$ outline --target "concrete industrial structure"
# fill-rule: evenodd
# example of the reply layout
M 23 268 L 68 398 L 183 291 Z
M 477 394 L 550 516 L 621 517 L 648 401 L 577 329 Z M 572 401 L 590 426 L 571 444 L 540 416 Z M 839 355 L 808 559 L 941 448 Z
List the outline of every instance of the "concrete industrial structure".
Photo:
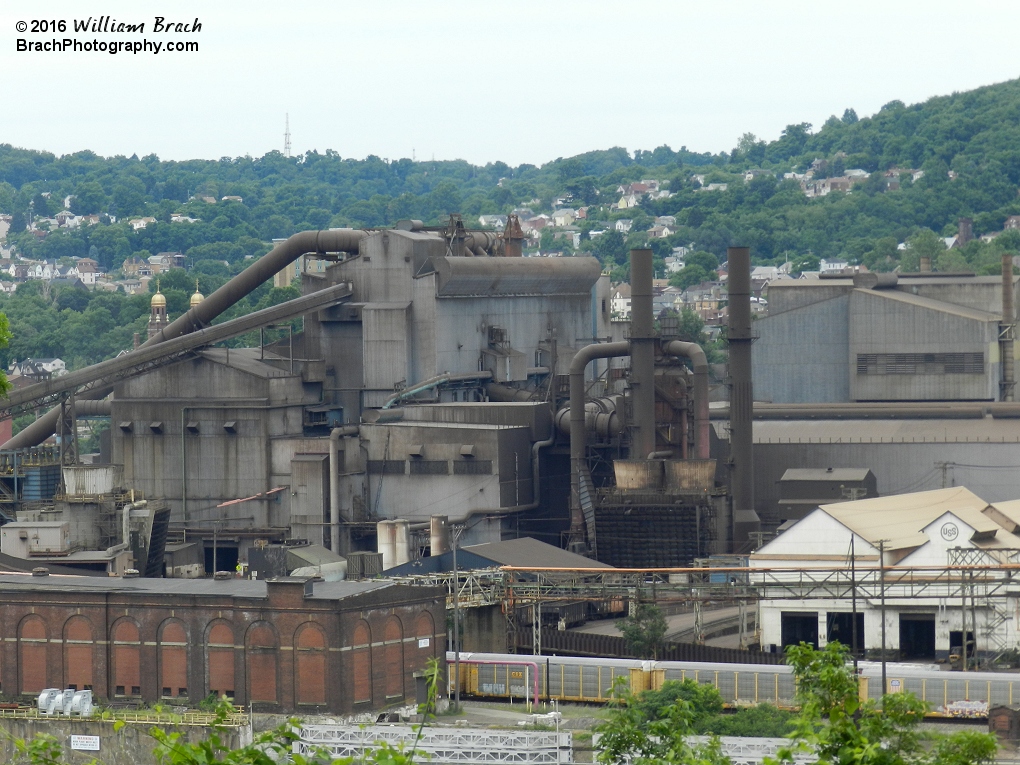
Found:
M 853 604 L 848 591 L 840 598 L 817 594 L 826 571 L 851 569 L 851 550 L 861 589 L 856 600 L 858 647 L 870 656 L 878 656 L 884 639 L 888 659 L 931 660 L 960 656 L 966 631 L 968 651 L 990 659 L 1019 645 L 1020 633 L 1012 616 L 1020 605 L 1020 590 L 1007 570 L 982 570 L 1014 562 L 1020 548 L 1020 500 L 990 504 L 962 486 L 925 492 L 823 505 L 750 555 L 751 583 L 765 582 L 753 570 L 773 570 L 768 582 L 789 581 L 782 600 L 770 600 L 768 587 L 761 588 L 760 617 L 762 647 L 780 647 L 804 641 L 821 647 L 834 638 L 849 646 L 853 639 Z M 876 570 L 884 566 L 884 598 L 876 596 Z M 800 587 L 806 600 L 793 600 Z
M 617 565 L 681 565 L 706 554 L 728 551 L 734 532 L 728 489 L 719 484 L 709 450 L 707 363 L 700 347 L 654 333 L 650 309 L 651 253 L 635 251 L 634 326 L 629 340 L 604 342 L 612 333 L 608 280 L 594 258 L 531 259 L 519 257 L 518 232 L 510 219 L 503 234 L 466 231 L 455 216 L 444 229 L 429 229 L 412 220 L 390 230 L 305 232 L 287 240 L 207 298 L 196 292 L 184 317 L 168 318 L 162 294 L 152 296 L 152 337 L 135 351 L 12 397 L 11 407 L 77 395 L 65 408 L 65 421 L 77 411 L 108 410 L 112 424 L 108 461 L 123 467 L 124 483 L 146 497 L 161 498 L 171 510 L 172 539 L 203 540 L 205 569 L 231 569 L 257 544 L 306 541 L 342 554 L 381 546 L 379 522 L 399 521 L 403 543 L 420 551 L 429 546 L 415 543 L 438 510 L 464 529 L 463 544 L 486 543 L 531 534 Z M 209 327 L 215 316 L 299 257 L 313 257 L 330 265 L 301 275 L 304 297 L 250 316 Z M 304 330 L 258 348 L 213 348 L 209 343 L 297 315 L 304 316 Z M 21 432 L 6 447 L 25 447 L 48 434 L 60 417 L 52 411 Z M 194 571 L 194 563 L 176 546 L 172 571 Z M 742 429 L 747 447 L 737 462 L 749 469 L 750 418 Z M 555 475 L 573 474 L 570 498 Z
M 388 581 L 315 583 L 305 578 L 281 578 L 268 581 L 216 580 L 157 580 L 142 578 L 66 577 L 0 574 L 0 688 L 5 698 L 33 698 L 44 688 L 91 689 L 102 700 L 144 703 L 196 704 L 211 694 L 230 696 L 237 704 L 265 712 L 350 714 L 415 700 L 414 673 L 424 669 L 427 659 L 445 656 L 445 592 L 439 588 L 401 586 Z

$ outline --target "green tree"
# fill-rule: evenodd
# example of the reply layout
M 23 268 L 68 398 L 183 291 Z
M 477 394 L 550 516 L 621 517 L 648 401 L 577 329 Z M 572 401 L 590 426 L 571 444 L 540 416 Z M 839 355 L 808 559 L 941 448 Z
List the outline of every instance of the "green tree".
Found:
M 695 713 L 690 703 L 682 698 L 660 710 L 656 718 L 651 718 L 641 709 L 625 686 L 618 684 L 614 690 L 615 701 L 610 709 L 608 719 L 594 728 L 601 736 L 597 761 L 609 765 L 621 762 L 630 762 L 636 765 L 657 765 L 662 762 L 671 765 L 729 765 L 730 761 L 722 753 L 720 742 L 715 737 L 705 744 L 692 744 L 689 737 L 697 732 L 694 726 Z
M 709 281 L 717 277 L 716 271 L 707 271 L 701 266 L 696 264 L 692 264 L 671 275 L 669 282 L 670 285 L 684 290 L 706 281 Z
M 667 629 L 667 623 L 661 611 L 656 605 L 647 603 L 638 603 L 632 613 L 625 618 L 616 622 L 616 626 L 626 640 L 632 652 L 640 658 L 651 659 L 658 659 L 658 654 L 664 645 L 664 639 Z
M 794 744 L 780 751 L 779 762 L 792 762 L 795 752 L 809 752 L 817 756 L 819 762 L 834 765 L 951 765 L 964 762 L 974 765 L 991 762 L 997 750 L 994 737 L 988 734 L 967 732 L 944 736 L 928 734 L 919 728 L 926 710 L 926 704 L 908 692 L 883 695 L 880 702 L 870 700 L 861 703 L 857 681 L 846 647 L 834 641 L 819 651 L 804 643 L 787 649 L 787 662 L 794 670 L 800 711 L 795 720 Z
M 928 228 L 923 228 L 907 239 L 907 246 L 900 259 L 901 268 L 905 272 L 917 272 L 920 268 L 920 258 L 925 257 L 930 258 L 930 263 L 935 264 L 940 256 L 947 251 L 944 239 Z

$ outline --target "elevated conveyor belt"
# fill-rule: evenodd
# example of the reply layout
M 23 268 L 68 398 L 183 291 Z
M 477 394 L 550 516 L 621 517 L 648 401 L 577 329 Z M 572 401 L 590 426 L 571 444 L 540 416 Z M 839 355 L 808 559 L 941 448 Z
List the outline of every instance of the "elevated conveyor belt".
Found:
M 190 333 L 150 346 L 144 346 L 124 355 L 12 392 L 8 398 L 0 403 L 0 416 L 14 414 L 58 401 L 68 394 L 108 387 L 122 380 L 180 360 L 199 348 L 234 337 L 270 324 L 289 320 L 305 314 L 343 302 L 351 297 L 351 284 L 343 283 L 314 293 L 213 326 L 197 329 Z

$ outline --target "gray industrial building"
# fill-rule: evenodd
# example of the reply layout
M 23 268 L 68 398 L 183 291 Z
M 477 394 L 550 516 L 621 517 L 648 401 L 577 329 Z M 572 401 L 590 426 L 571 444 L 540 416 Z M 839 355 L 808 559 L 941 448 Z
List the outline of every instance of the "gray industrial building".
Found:
M 74 433 L 76 414 L 111 417 L 110 443 L 100 459 L 122 468 L 124 489 L 169 508 L 170 571 L 197 576 L 195 555 L 178 546 L 199 540 L 204 569 L 230 570 L 252 550 L 275 545 L 321 545 L 340 555 L 379 549 L 385 562 L 428 554 L 435 517 L 446 517 L 466 546 L 531 536 L 617 566 L 676 566 L 729 548 L 757 528 L 751 494 L 750 367 L 751 328 L 749 295 L 731 294 L 731 344 L 739 344 L 741 414 L 733 419 L 734 446 L 723 476 L 741 489 L 731 494 L 710 454 L 708 363 L 702 348 L 652 324 L 652 251 L 632 251 L 634 319 L 626 338 L 612 341 L 608 279 L 594 257 L 520 258 L 520 229 L 512 218 L 503 234 L 466 230 L 454 215 L 446 227 L 429 229 L 412 220 L 387 230 L 302 232 L 284 241 L 206 298 L 196 293 L 186 314 L 167 317 L 165 296 L 153 295 L 150 339 L 134 351 L 15 393 L 7 410 L 62 401 L 5 445 L 12 464 L 25 464 L 21 451 L 58 432 L 60 465 L 76 464 L 76 450 L 65 434 Z M 302 274 L 302 298 L 214 325 L 225 310 L 300 257 L 327 262 Z M 216 347 L 216 343 L 300 317 L 304 326 L 276 341 L 249 348 Z M 745 247 L 731 256 L 731 283 L 749 282 L 749 256 Z M 21 521 L 24 490 L 18 483 L 9 503 Z
M 754 322 L 758 338 L 754 351 L 753 370 L 757 400 L 778 403 L 877 402 L 908 401 L 998 401 L 1002 374 L 999 331 L 1003 322 L 1002 281 L 1000 277 L 921 273 L 896 275 L 863 274 L 848 277 L 776 281 L 769 286 L 769 316 Z
M 428 523 L 429 516 L 440 512 L 459 522 L 478 515 L 465 541 L 499 541 L 505 531 L 500 517 L 536 504 L 532 444 L 550 437 L 552 425 L 548 402 L 485 404 L 487 382 L 528 390 L 548 386 L 548 378 L 566 370 L 576 348 L 609 333 L 608 282 L 594 258 L 538 259 L 453 256 L 449 240 L 433 232 L 388 230 L 368 234 L 355 252 L 319 273 L 303 275 L 303 292 L 312 293 L 333 285 L 350 284 L 350 298 L 333 307 L 305 316 L 304 332 L 262 349 L 203 349 L 187 360 L 124 380 L 115 389 L 111 411 L 113 459 L 146 495 L 165 497 L 175 520 L 200 532 L 215 525 L 236 530 L 223 536 L 227 544 L 240 537 L 285 536 L 330 544 L 330 504 L 342 508 L 344 524 L 372 529 L 374 519 L 395 518 Z M 333 439 L 336 474 L 330 487 L 331 432 L 347 423 L 354 427 Z M 405 402 L 427 402 L 433 406 L 398 406 Z M 370 409 L 375 417 L 357 426 Z

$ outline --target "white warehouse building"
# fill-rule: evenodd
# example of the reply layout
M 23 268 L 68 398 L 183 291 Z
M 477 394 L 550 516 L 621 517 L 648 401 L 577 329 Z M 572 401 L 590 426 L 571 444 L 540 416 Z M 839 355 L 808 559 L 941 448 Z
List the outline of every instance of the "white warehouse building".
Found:
M 884 600 L 886 659 L 929 661 L 961 655 L 966 633 L 969 656 L 987 659 L 1020 647 L 1020 634 L 1015 616 L 1020 608 L 1020 581 L 1013 581 L 1009 566 L 1020 562 L 1020 500 L 990 504 L 961 486 L 930 491 L 822 505 L 750 555 L 751 581 L 762 588 L 759 622 L 763 649 L 776 649 L 803 641 L 821 647 L 834 640 L 853 645 L 853 595 L 856 591 L 858 652 L 874 659 L 882 655 L 882 593 Z

